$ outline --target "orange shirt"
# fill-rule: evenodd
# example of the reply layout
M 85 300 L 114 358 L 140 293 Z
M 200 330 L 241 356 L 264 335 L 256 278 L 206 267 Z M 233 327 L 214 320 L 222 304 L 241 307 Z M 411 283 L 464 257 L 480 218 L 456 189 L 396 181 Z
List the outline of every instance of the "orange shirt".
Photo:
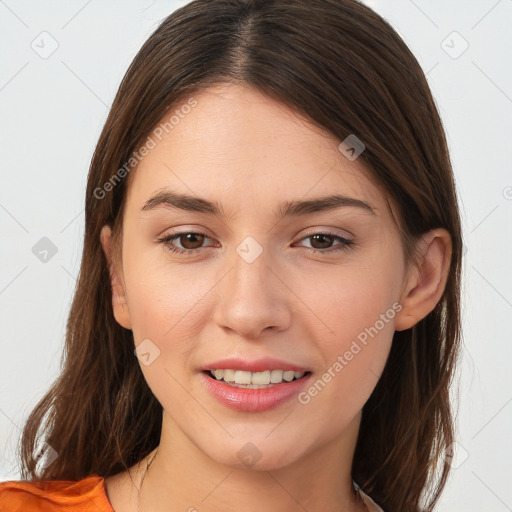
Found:
M 34 482 L 18 481 L 0 482 L 0 512 L 115 512 L 112 507 L 107 496 L 104 483 L 104 478 L 94 474 L 78 481 L 38 481 Z M 373 500 L 360 489 L 360 493 L 369 512 L 383 512 L 382 508 L 377 505 Z
M 25 481 L 9 481 L 0 483 L 0 512 L 114 512 L 107 496 L 104 484 L 104 478 L 94 474 L 78 481 L 52 480 L 31 482 Z

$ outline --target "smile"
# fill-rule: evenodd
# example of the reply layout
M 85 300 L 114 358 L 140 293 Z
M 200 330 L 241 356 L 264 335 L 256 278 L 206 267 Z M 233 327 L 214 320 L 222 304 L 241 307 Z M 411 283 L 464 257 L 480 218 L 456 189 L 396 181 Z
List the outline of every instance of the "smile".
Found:
M 200 372 L 202 382 L 208 392 L 223 405 L 241 412 L 261 412 L 269 410 L 290 401 L 300 393 L 306 386 L 312 375 L 310 371 L 274 370 L 268 370 L 253 372 L 231 369 L 211 369 Z
M 257 372 L 251 372 L 242 370 L 228 369 L 210 369 L 209 372 L 211 376 L 217 380 L 222 381 L 234 387 L 241 387 L 249 389 L 260 389 L 274 386 L 286 382 L 290 382 L 302 378 L 307 372 L 275 369 Z

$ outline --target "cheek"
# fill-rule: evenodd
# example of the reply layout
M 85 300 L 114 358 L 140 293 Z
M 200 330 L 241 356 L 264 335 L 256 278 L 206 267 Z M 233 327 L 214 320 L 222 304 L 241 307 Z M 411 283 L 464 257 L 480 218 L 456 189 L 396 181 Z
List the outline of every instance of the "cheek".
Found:
M 304 412 L 303 431 L 317 443 L 324 443 L 334 438 L 355 419 L 374 390 L 387 360 L 393 337 L 396 310 L 393 306 L 393 295 L 387 276 L 370 270 L 360 273 L 355 271 L 334 277 L 324 289 L 323 293 L 318 293 L 314 298 L 319 317 L 330 327 L 328 331 L 324 326 L 319 330 L 320 321 L 309 323 L 309 332 L 322 355 L 323 367 L 318 369 L 309 385 L 297 398 Z
M 393 337 L 395 317 L 401 306 L 397 301 L 399 286 L 396 276 L 400 276 L 399 261 L 395 264 L 392 257 L 387 258 L 383 256 L 372 265 L 349 268 L 340 268 L 329 271 L 329 279 L 315 280 L 317 284 L 309 288 L 309 303 L 314 305 L 316 316 L 310 315 L 311 320 L 307 328 L 322 353 L 323 368 L 319 372 L 317 384 L 304 399 L 306 402 L 310 397 L 322 394 L 323 398 L 318 403 L 333 403 L 342 399 L 343 409 L 333 414 L 350 415 L 360 409 L 373 390 L 386 363 Z M 305 289 L 299 293 L 306 293 Z
M 209 314 L 205 298 L 215 281 L 210 284 L 203 274 L 199 280 L 199 273 L 190 272 L 186 265 L 170 267 L 153 256 L 151 260 L 139 253 L 139 258 L 128 258 L 125 264 L 125 277 L 128 294 L 129 309 L 135 346 L 145 342 L 151 355 L 151 363 L 146 366 L 140 356 L 141 369 L 148 385 L 164 408 L 172 409 L 174 402 L 186 404 L 192 399 L 183 387 L 184 375 L 189 371 L 188 362 L 196 347 L 194 340 L 200 339 L 200 333 Z
M 310 304 L 313 313 L 311 327 L 316 324 L 316 331 L 325 335 L 325 342 L 327 347 L 343 348 L 347 341 L 357 338 L 359 334 L 377 323 L 378 330 L 393 331 L 395 311 L 385 313 L 392 307 L 398 297 L 399 284 L 396 277 L 400 275 L 390 262 L 386 263 L 382 260 L 377 264 L 367 264 L 358 266 L 332 267 L 320 276 L 314 274 L 306 281 L 302 280 L 298 281 L 302 283 L 300 289 L 296 288 L 298 296 L 305 297 L 305 303 Z M 380 320 L 381 315 L 385 315 L 385 328 Z
M 137 342 L 140 337 L 152 337 L 167 344 L 170 339 L 175 341 L 185 338 L 191 339 L 196 335 L 204 316 L 204 299 L 212 285 L 203 276 L 199 279 L 198 274 L 191 273 L 186 267 L 176 268 L 171 272 L 167 269 L 153 266 L 146 270 L 142 268 L 131 276 L 127 275 L 128 298 L 135 339 Z

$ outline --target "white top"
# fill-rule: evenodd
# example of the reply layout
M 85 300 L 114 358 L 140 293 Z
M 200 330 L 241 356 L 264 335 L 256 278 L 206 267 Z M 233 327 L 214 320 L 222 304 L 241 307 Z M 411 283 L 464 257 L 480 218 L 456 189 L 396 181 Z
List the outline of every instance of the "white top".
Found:
M 369 512 L 384 512 L 382 508 L 377 504 L 375 502 L 372 498 L 365 493 L 355 481 L 353 481 L 353 485 L 358 491 L 363 500 L 363 501 L 367 508 Z

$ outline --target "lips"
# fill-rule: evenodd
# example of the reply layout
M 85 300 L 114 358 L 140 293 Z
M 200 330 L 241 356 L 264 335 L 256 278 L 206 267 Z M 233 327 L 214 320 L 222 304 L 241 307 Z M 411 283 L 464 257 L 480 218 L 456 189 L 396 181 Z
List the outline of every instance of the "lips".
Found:
M 298 364 L 291 363 L 286 361 L 273 358 L 266 357 L 251 361 L 237 358 L 232 358 L 214 361 L 200 368 L 204 371 L 209 370 L 224 369 L 228 370 L 230 369 L 246 371 L 253 373 L 276 370 L 300 372 L 305 372 L 310 371 L 308 368 Z
M 290 400 L 299 393 L 305 387 L 311 376 L 311 371 L 300 365 L 272 358 L 264 358 L 252 361 L 237 359 L 226 359 L 213 362 L 203 367 L 201 374 L 202 381 L 208 391 L 222 404 L 232 409 L 243 412 L 262 412 L 276 407 Z M 227 382 L 223 379 L 227 374 Z M 252 381 L 255 377 L 258 381 Z

